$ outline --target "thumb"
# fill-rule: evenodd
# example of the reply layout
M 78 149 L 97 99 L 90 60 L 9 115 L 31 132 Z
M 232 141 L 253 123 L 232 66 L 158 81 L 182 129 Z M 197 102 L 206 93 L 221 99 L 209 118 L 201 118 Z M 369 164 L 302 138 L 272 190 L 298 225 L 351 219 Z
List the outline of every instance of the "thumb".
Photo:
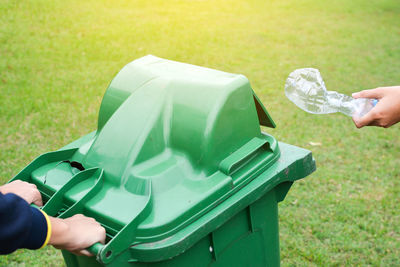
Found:
M 371 98 L 380 99 L 382 96 L 382 90 L 379 88 L 375 88 L 377 89 L 362 90 L 364 91 L 357 92 L 352 94 L 352 97 L 355 98 Z

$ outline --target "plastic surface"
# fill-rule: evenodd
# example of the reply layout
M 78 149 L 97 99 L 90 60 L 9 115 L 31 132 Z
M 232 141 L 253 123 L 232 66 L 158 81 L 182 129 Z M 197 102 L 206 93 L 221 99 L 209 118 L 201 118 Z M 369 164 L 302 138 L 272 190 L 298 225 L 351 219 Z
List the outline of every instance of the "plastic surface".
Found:
M 339 112 L 349 116 L 353 116 L 362 117 L 372 109 L 376 105 L 377 101 L 376 99 L 371 99 L 361 98 L 355 99 L 349 96 L 333 91 L 327 91 L 324 82 L 320 73 L 317 69 L 309 68 L 305 68 L 301 69 L 298 69 L 292 72 L 286 80 L 285 89 L 285 93 L 288 99 L 305 111 L 314 114 L 325 114 Z
M 64 218 L 80 213 L 96 218 L 106 229 L 108 238 L 105 245 L 96 244 L 89 249 L 97 258 L 80 257 L 63 251 L 67 266 L 148 266 L 164 262 L 162 266 L 188 266 L 192 262 L 184 253 L 209 242 L 209 237 L 219 231 L 225 231 L 223 235 L 213 238 L 213 245 L 218 253 L 209 259 L 210 251 L 194 252 L 197 257 L 216 266 L 225 266 L 232 261 L 222 259 L 219 254 L 227 258 L 238 249 L 251 246 L 256 251 L 263 251 L 263 255 L 253 259 L 243 253 L 238 260 L 264 266 L 265 260 L 279 263 L 279 251 L 277 217 L 271 214 L 270 222 L 266 223 L 255 214 L 234 224 L 239 227 L 250 218 L 258 218 L 257 227 L 260 234 L 241 240 L 224 240 L 225 235 L 234 234 L 236 226 L 228 227 L 227 223 L 255 203 L 269 192 L 272 196 L 268 202 L 272 208 L 284 198 L 292 182 L 306 176 L 315 170 L 315 163 L 309 151 L 278 142 L 271 136 L 260 131 L 260 125 L 275 126 L 265 108 L 253 92 L 247 79 L 243 76 L 161 59 L 153 56 L 146 56 L 125 66 L 111 83 L 103 99 L 100 110 L 97 131 L 87 135 L 59 150 L 41 155 L 20 172 L 15 178 L 36 184 L 45 202 L 44 209 L 49 215 Z M 230 253 L 224 254 L 223 243 L 237 243 Z
M 105 247 L 104 244 L 98 243 L 96 243 L 86 249 L 95 256 L 96 256 L 96 257 L 101 255 L 101 250 Z

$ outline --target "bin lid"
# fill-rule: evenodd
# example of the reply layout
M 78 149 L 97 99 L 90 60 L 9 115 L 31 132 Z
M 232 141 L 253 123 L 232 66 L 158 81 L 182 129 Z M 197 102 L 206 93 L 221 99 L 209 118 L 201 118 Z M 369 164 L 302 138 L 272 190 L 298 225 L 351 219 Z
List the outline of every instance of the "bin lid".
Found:
M 110 184 L 110 188 L 104 189 L 104 196 L 87 208 L 96 213 L 98 218 L 106 217 L 110 221 L 114 221 L 122 227 L 133 219 L 127 207 L 134 206 L 137 195 L 150 195 L 150 212 L 137 227 L 135 240 L 154 240 L 167 236 L 185 226 L 223 198 L 237 190 L 242 184 L 254 177 L 254 173 L 276 159 L 279 153 L 274 139 L 260 133 L 260 122 L 273 126 L 274 125 L 262 105 L 255 96 L 247 78 L 243 76 L 158 58 L 154 56 L 147 56 L 132 62 L 123 68 L 112 81 L 105 95 L 100 108 L 98 130 L 91 145 L 81 161 L 86 168 L 98 167 L 104 170 L 105 182 Z M 264 114 L 260 121 L 259 114 Z
M 105 94 L 100 108 L 97 131 L 81 138 L 60 150 L 42 155 L 24 169 L 14 179 L 28 180 L 35 183 L 48 201 L 44 208 L 50 215 L 65 217 L 80 212 L 93 217 L 104 225 L 112 238 L 108 245 L 110 249 L 122 250 L 131 244 L 162 241 L 183 229 L 229 198 L 270 167 L 280 157 L 278 142 L 271 136 L 261 132 L 260 125 L 276 127 L 263 105 L 255 95 L 247 78 L 239 74 L 233 74 L 149 56 L 145 56 L 126 65 L 111 82 Z M 85 170 L 76 170 L 79 163 Z

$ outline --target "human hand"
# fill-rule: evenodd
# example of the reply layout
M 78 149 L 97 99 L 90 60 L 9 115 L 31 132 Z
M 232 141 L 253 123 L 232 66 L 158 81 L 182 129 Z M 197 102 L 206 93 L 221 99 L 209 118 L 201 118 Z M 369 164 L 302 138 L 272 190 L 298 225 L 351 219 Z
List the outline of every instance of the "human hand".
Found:
M 89 247 L 95 243 L 99 242 L 104 244 L 106 236 L 106 231 L 95 219 L 87 217 L 81 214 L 77 214 L 69 218 L 63 219 L 49 217 L 52 225 L 52 231 L 49 243 L 50 244 L 59 249 L 64 249 L 78 255 L 93 256 L 90 252 L 85 249 Z
M 22 198 L 30 204 L 32 203 L 38 206 L 42 206 L 43 204 L 41 195 L 37 188 L 37 186 L 20 180 L 16 180 L 12 182 L 1 186 L 0 187 L 0 191 L 2 194 L 13 193 L 17 195 Z
M 375 107 L 365 115 L 362 117 L 353 117 L 353 120 L 357 128 L 360 128 L 366 126 L 377 126 L 387 128 L 395 124 L 400 121 L 400 86 L 394 86 L 390 87 L 380 87 L 375 89 L 365 90 L 351 95 L 355 98 L 374 98 L 380 100 Z

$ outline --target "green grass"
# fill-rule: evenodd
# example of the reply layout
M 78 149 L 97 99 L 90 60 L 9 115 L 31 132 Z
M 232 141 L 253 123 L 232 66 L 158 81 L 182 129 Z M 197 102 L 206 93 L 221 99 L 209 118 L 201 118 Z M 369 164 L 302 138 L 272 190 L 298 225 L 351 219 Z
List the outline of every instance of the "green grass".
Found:
M 319 68 L 329 89 L 349 94 L 360 89 L 400 84 L 400 3 L 396 0 L 346 1 L 290 0 L 280 1 L 196 0 L 188 1 L 31 1 L 1 0 L 0 8 L 0 183 L 8 180 L 39 154 L 56 149 L 95 129 L 99 105 L 108 83 L 125 64 L 147 54 L 246 75 L 276 122 L 277 129 L 265 129 L 279 140 L 312 150 L 317 163 L 317 171 L 302 181 L 295 183 L 285 200 L 280 205 L 280 230 L 282 266 L 400 266 L 400 213 L 399 209 L 400 177 L 400 134 L 398 125 L 388 129 L 372 128 L 356 129 L 350 118 L 337 114 L 319 116 L 305 113 L 289 102 L 283 94 L 283 84 L 289 72 L 299 67 L 314 67 Z M 0 258 L 0 266 L 58 266 L 63 264 L 61 254 L 51 247 L 37 252 L 22 251 Z M 309 142 L 320 142 L 322 146 L 311 146 Z

